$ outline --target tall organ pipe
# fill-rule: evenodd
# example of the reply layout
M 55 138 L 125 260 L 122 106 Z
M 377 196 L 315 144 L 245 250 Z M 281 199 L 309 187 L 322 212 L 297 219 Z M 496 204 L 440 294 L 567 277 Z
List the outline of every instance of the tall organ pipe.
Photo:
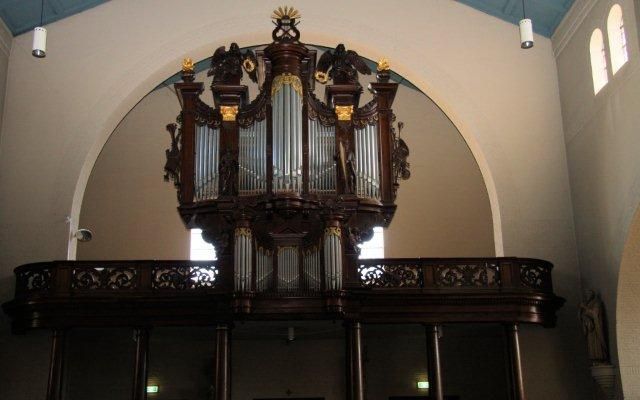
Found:
M 195 197 L 196 201 L 215 199 L 218 193 L 218 171 L 219 149 L 219 129 L 210 127 L 206 125 L 198 125 L 196 131 L 195 161 L 194 164 L 194 180 Z
M 252 269 L 252 239 L 251 230 L 248 228 L 241 227 L 235 229 L 234 258 L 234 266 L 235 290 L 241 292 L 251 291 Z
M 356 154 L 356 164 L 357 188 L 356 192 L 359 197 L 380 199 L 379 180 L 380 169 L 378 155 L 379 148 L 377 132 L 377 126 L 368 124 L 363 127 L 355 130 L 355 138 L 356 144 L 355 148 Z
M 340 234 L 341 235 L 340 228 L 334 227 L 329 227 L 325 229 L 324 238 L 325 279 L 328 290 L 340 290 L 342 287 L 342 250 Z
M 302 188 L 302 98 L 299 87 L 299 79 L 294 76 L 280 76 L 275 78 L 273 83 L 274 87 L 272 95 L 273 129 L 273 161 L 274 171 L 273 188 L 275 192 L 291 191 L 300 193 Z

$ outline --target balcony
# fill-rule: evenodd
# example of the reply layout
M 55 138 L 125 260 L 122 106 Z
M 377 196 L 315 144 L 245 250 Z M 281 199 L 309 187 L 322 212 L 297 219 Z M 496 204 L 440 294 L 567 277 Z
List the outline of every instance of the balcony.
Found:
M 279 288 L 276 276 L 271 284 L 257 286 L 254 277 L 251 290 L 240 292 L 234 290 L 233 267 L 225 268 L 222 261 L 57 261 L 28 264 L 15 268 L 16 282 L 15 299 L 3 305 L 4 311 L 12 317 L 14 330 L 18 332 L 33 328 L 61 328 L 83 326 L 184 326 L 207 325 L 238 320 L 346 319 L 374 323 L 430 323 L 461 322 L 533 323 L 552 327 L 555 323 L 555 312 L 565 301 L 553 293 L 551 274 L 552 264 L 542 260 L 518 258 L 409 258 L 359 260 L 356 273 L 346 272 L 341 290 L 325 290 L 325 279 L 320 279 L 320 285 L 309 285 L 302 272 L 286 289 Z

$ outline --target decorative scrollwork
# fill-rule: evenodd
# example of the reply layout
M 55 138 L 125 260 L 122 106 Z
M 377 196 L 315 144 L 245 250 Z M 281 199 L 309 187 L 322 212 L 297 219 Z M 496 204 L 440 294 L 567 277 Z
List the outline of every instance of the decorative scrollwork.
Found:
M 118 290 L 133 289 L 137 288 L 137 282 L 138 270 L 134 267 L 107 267 L 105 268 L 95 267 L 93 268 L 74 268 L 72 272 L 72 280 L 71 285 L 72 289 L 81 290 Z
M 549 269 L 543 266 L 539 265 L 530 265 L 526 264 L 520 266 L 520 272 L 521 282 L 526 286 L 530 288 L 536 289 L 551 290 L 551 274 Z
M 188 290 L 195 289 L 210 289 L 216 286 L 219 271 L 215 265 L 193 265 L 191 266 L 157 266 L 152 269 L 152 289 L 159 289 Z
M 318 120 L 322 125 L 327 126 L 335 126 L 337 118 L 336 114 L 333 110 L 317 99 L 313 93 L 310 93 L 308 97 L 309 99 L 308 115 L 310 120 Z
M 435 285 L 445 287 L 492 287 L 500 285 L 500 275 L 498 266 L 492 263 L 490 264 L 477 264 L 455 265 L 439 265 L 435 266 Z
M 356 129 L 361 129 L 368 125 L 376 125 L 379 119 L 379 115 L 377 111 L 377 100 L 373 99 L 362 107 L 358 108 L 357 112 L 354 115 L 352 120 L 353 124 Z
M 166 156 L 166 162 L 164 168 L 165 173 L 164 180 L 167 181 L 172 180 L 176 188 L 180 189 L 180 149 L 181 129 L 177 129 L 177 124 L 171 123 L 166 126 L 166 130 L 170 133 L 171 139 L 171 145 L 170 149 L 165 150 Z
M 381 264 L 377 265 L 359 265 L 359 273 L 362 286 L 374 288 L 390 288 L 407 287 L 414 288 L 421 287 L 423 282 L 422 272 L 420 266 L 415 264 L 408 264 L 388 265 Z
M 51 270 L 47 267 L 42 269 L 28 269 L 20 271 L 16 273 L 17 287 L 20 291 L 28 292 L 47 291 L 51 288 Z
M 196 111 L 194 115 L 196 123 L 203 125 L 207 125 L 212 128 L 216 128 L 220 127 L 221 123 L 221 114 L 205 103 L 199 98 L 197 98 L 196 103 Z

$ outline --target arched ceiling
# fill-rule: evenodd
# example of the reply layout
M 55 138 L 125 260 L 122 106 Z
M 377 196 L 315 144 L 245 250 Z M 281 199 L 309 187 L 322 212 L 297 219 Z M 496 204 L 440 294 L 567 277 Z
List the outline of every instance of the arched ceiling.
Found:
M 28 31 L 39 25 L 40 21 L 41 0 L 0 0 L 0 16 L 14 36 Z M 528 16 L 534 20 L 534 30 L 538 33 L 547 37 L 551 36 L 575 0 L 525 0 Z M 522 0 L 457 0 L 462 3 L 496 17 L 515 24 L 522 18 Z M 45 25 L 67 17 L 104 3 L 109 0 L 44 0 L 44 19 Z

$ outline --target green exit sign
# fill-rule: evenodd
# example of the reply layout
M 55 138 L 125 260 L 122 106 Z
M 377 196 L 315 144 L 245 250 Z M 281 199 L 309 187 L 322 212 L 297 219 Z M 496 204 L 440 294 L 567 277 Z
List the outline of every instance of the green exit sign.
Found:
M 148 393 L 158 393 L 159 391 L 159 386 L 155 385 L 151 385 L 153 386 L 147 386 L 146 391 Z

